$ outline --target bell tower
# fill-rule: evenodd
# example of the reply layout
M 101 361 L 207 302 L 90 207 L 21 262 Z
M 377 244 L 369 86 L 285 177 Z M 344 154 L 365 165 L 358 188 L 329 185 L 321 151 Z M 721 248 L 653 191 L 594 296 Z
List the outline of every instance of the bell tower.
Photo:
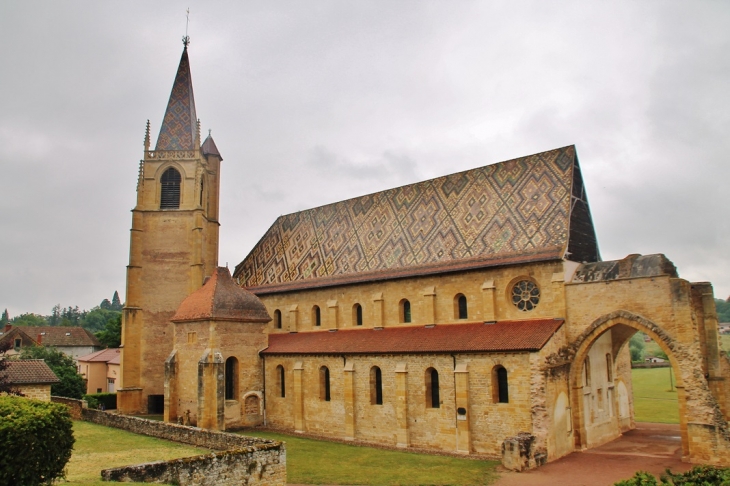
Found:
M 150 149 L 150 126 L 147 122 L 144 144 L 144 158 L 140 162 L 137 186 L 137 202 L 132 214 L 129 264 L 127 268 L 126 303 L 123 311 L 121 365 L 121 386 L 118 390 L 118 407 L 122 413 L 163 413 L 165 359 L 173 348 L 173 328 L 170 321 L 180 303 L 190 294 L 202 286 L 206 277 L 212 275 L 217 267 L 219 238 L 219 180 L 221 157 L 211 135 L 201 145 L 199 121 L 196 114 L 188 53 L 189 39 L 184 37 L 184 47 L 155 148 Z

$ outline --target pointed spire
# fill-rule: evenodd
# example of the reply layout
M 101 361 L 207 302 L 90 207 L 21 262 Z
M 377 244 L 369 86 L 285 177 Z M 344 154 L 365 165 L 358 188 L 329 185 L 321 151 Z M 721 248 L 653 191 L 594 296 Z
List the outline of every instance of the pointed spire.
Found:
M 146 125 L 144 143 L 145 152 L 149 151 L 150 145 L 150 122 L 148 118 Z
M 156 150 L 194 150 L 199 147 L 195 145 L 197 133 L 197 119 L 195 107 L 192 83 L 187 50 L 187 42 L 184 48 L 171 93 L 156 146 Z

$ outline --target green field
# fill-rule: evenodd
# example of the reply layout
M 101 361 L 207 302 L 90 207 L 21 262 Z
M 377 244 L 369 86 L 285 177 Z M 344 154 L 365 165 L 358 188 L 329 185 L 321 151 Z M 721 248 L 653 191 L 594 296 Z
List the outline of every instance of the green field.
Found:
M 488 484 L 498 478 L 494 470 L 499 463 L 495 461 L 484 461 L 445 456 L 428 455 L 355 446 L 258 431 L 246 431 L 245 434 L 285 441 L 287 449 L 287 483 L 304 484 L 392 485 L 478 485 Z
M 679 423 L 678 402 L 676 388 L 670 392 L 670 368 L 662 368 L 633 369 L 632 373 L 635 419 L 638 422 Z M 672 374 L 672 383 L 674 383 L 674 378 Z
M 74 436 L 76 440 L 73 453 L 67 467 L 67 481 L 63 484 L 82 485 L 107 486 L 111 483 L 101 481 L 100 470 L 109 468 L 204 454 L 210 451 L 163 440 L 135 434 L 118 429 L 106 427 L 82 421 L 74 421 Z

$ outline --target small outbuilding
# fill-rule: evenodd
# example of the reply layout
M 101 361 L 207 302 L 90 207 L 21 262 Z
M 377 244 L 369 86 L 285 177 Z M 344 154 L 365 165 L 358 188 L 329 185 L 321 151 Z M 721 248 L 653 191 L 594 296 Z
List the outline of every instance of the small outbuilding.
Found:
M 45 401 L 50 401 L 51 397 L 51 385 L 61 382 L 59 379 L 45 362 L 43 359 L 32 359 L 28 360 L 8 360 L 8 366 L 4 371 L 0 372 L 9 378 L 9 383 L 25 397 Z

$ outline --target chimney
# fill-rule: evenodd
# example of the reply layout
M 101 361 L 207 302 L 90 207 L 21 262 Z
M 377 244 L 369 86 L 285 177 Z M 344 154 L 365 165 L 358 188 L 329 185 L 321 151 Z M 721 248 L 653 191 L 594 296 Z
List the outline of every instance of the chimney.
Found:
M 10 324 L 6 324 L 4 330 L 4 332 L 10 331 L 11 330 L 13 326 Z
M 36 341 L 38 345 L 40 345 L 42 344 L 42 340 L 43 336 L 42 334 L 38 334 L 37 337 L 37 341 Z

